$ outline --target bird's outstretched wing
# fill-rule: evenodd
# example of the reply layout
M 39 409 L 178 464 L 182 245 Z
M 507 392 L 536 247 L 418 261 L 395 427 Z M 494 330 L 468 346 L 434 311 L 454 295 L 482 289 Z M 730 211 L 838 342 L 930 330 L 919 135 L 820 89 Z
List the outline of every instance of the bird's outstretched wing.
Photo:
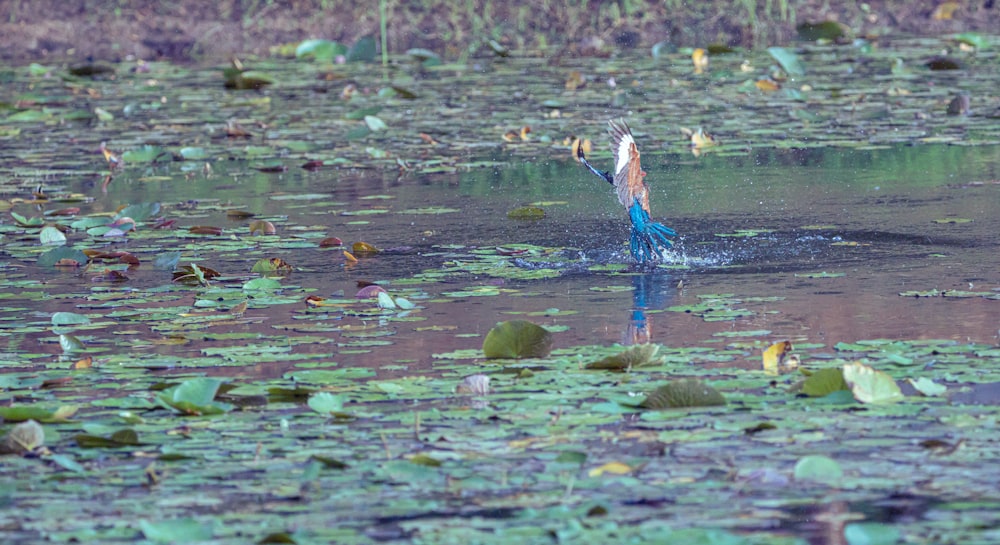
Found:
M 674 230 L 662 224 L 651 220 L 648 198 L 648 187 L 644 179 L 646 174 L 641 168 L 639 151 L 628 125 L 622 120 L 609 120 L 609 133 L 611 137 L 611 149 L 615 159 L 615 167 L 613 172 L 599 171 L 588 162 L 581 146 L 577 149 L 577 157 L 592 173 L 600 177 L 614 186 L 619 200 L 629 213 L 631 225 L 630 234 L 630 250 L 633 257 L 641 264 L 658 259 L 660 248 L 667 248 L 673 245 L 668 237 L 677 236 Z
M 611 148 L 615 161 L 613 181 L 620 203 L 628 209 L 637 198 L 648 214 L 649 210 L 647 187 L 644 178 L 646 174 L 641 168 L 640 154 L 630 129 L 624 120 L 609 120 L 609 134 L 611 138 Z

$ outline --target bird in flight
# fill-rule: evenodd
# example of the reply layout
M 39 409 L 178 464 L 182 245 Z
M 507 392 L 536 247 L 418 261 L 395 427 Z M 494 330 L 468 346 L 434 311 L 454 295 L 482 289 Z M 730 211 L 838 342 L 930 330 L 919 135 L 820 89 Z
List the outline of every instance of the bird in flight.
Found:
M 587 160 L 582 146 L 577 147 L 577 157 L 591 172 L 605 180 L 613 186 L 621 204 L 626 208 L 631 221 L 630 238 L 630 249 L 632 257 L 641 265 L 660 257 L 660 250 L 672 246 L 672 242 L 666 237 L 676 236 L 676 231 L 651 219 L 649 204 L 649 188 L 644 179 L 646 172 L 642 170 L 640 163 L 640 154 L 630 129 L 623 119 L 609 121 L 609 133 L 611 140 L 611 148 L 615 161 L 614 173 L 601 171 L 592 166 Z

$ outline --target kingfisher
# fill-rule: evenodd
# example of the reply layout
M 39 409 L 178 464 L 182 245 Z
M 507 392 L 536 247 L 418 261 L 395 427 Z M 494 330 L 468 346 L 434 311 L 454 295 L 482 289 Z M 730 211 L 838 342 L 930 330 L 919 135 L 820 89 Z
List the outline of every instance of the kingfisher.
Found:
M 608 123 L 612 151 L 615 161 L 614 173 L 598 170 L 587 161 L 582 145 L 577 148 L 577 158 L 593 173 L 611 184 L 615 189 L 620 202 L 626 208 L 631 222 L 630 235 L 630 253 L 640 265 L 660 258 L 660 250 L 672 247 L 672 242 L 667 238 L 676 236 L 676 231 L 651 219 L 649 204 L 649 187 L 645 180 L 646 172 L 640 167 L 640 154 L 630 129 L 624 119 L 612 120 Z

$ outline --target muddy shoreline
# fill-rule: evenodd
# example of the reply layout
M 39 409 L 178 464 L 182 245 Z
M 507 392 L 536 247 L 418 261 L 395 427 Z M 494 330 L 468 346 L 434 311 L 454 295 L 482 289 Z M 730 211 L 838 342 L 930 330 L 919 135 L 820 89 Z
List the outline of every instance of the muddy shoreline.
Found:
M 887 38 L 900 35 L 937 35 L 966 31 L 994 32 L 1000 10 L 992 0 L 954 3 L 955 9 L 942 11 L 942 3 L 881 1 L 863 3 L 810 1 L 758 2 L 754 9 L 741 2 L 583 2 L 575 6 L 514 2 L 510 3 L 476 2 L 459 4 L 438 0 L 412 2 L 384 1 L 388 50 L 398 54 L 415 47 L 430 49 L 449 59 L 488 53 L 487 42 L 492 39 L 516 51 L 551 51 L 572 55 L 608 55 L 619 49 L 647 48 L 663 40 L 679 46 L 704 46 L 713 43 L 744 47 L 763 47 L 793 43 L 797 38 L 796 25 L 808 22 L 836 21 L 844 25 L 848 38 Z M 186 0 L 172 3 L 89 0 L 74 2 L 14 0 L 0 7 L 0 57 L 12 64 L 90 60 L 161 59 L 197 61 L 223 60 L 231 56 L 268 55 L 276 45 L 317 37 L 351 43 L 363 35 L 380 35 L 379 3 L 317 2 L 244 2 L 233 0 L 209 4 Z

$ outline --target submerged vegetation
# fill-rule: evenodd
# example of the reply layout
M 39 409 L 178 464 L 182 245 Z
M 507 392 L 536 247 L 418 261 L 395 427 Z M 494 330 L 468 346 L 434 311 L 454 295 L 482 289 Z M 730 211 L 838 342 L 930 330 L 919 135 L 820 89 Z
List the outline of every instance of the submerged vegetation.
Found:
M 388 56 L 381 67 L 375 39 L 295 41 L 272 57 L 204 67 L 160 61 L 63 66 L 41 63 L 2 69 L 0 244 L 0 418 L 0 527 L 11 542 L 420 543 L 995 543 L 1000 519 L 994 466 L 1000 381 L 997 170 L 1000 146 L 996 37 L 967 33 L 940 38 L 828 40 L 766 50 L 659 46 L 596 57 L 539 58 L 502 43 L 458 63 L 428 48 Z M 659 265 L 635 268 L 624 255 L 625 219 L 574 157 L 580 149 L 609 164 L 602 125 L 624 116 L 641 139 L 651 190 L 681 236 Z M 635 2 L 601 4 L 637 15 Z

